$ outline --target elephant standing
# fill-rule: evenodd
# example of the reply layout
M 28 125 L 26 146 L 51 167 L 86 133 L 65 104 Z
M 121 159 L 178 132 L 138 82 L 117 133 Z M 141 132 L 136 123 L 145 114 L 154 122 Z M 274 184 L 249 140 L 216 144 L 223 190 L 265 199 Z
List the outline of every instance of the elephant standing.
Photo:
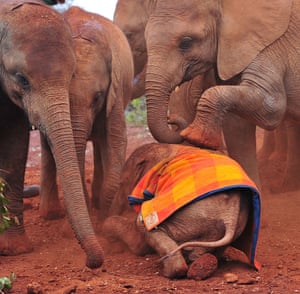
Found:
M 224 120 L 233 114 L 237 115 L 249 121 L 248 129 L 240 140 L 244 145 L 240 157 L 248 160 L 251 155 L 250 165 L 255 159 L 255 125 L 270 130 L 278 126 L 283 119 L 299 121 L 299 91 L 300 41 L 296 32 L 300 25 L 299 11 L 300 6 L 298 1 L 224 1 L 220 0 L 206 1 L 195 0 L 189 1 L 158 1 L 155 9 L 148 21 L 145 32 L 148 56 L 146 79 L 146 87 L 148 122 L 151 131 L 157 139 L 164 138 L 175 143 L 183 139 L 168 128 L 167 115 L 169 93 L 179 84 L 213 68 L 217 69 L 221 83 L 204 91 L 198 103 L 196 116 L 192 124 L 181 132 L 181 136 L 196 145 L 203 145 L 218 149 L 222 143 L 221 133 Z M 221 85 L 223 81 L 233 81 L 231 85 Z
M 123 169 L 120 187 L 117 196 L 123 207 L 119 214 L 106 219 L 103 226 L 104 235 L 108 238 L 109 242 L 120 241 L 126 244 L 132 252 L 138 255 L 149 253 L 152 247 L 161 257 L 168 255 L 168 258 L 163 259 L 163 275 L 170 278 L 178 278 L 186 275 L 188 268 L 186 261 L 192 261 L 207 252 L 214 251 L 218 248 L 223 250 L 234 241 L 240 238 L 247 242 L 245 238 L 252 236 L 250 228 L 255 227 L 254 242 L 248 242 L 248 248 L 238 247 L 248 254 L 252 251 L 248 261 L 255 266 L 254 255 L 259 225 L 259 199 L 255 185 L 235 162 L 227 156 L 194 147 L 175 144 L 168 144 L 150 143 L 137 148 L 127 160 Z M 127 195 L 131 202 L 140 212 L 133 213 L 128 204 Z M 186 247 L 186 260 L 179 250 Z
M 217 83 L 221 82 L 215 72 L 217 71 L 213 68 L 208 71 L 194 77 L 189 81 L 173 84 L 172 89 L 168 89 L 169 97 L 167 114 L 164 112 L 165 106 L 157 111 L 157 115 L 160 116 L 156 122 L 157 129 L 161 125 L 168 124 L 168 128 L 158 134 L 156 127 L 151 127 L 150 130 L 153 136 L 160 142 L 173 143 L 182 141 L 179 132 L 194 120 L 198 101 L 204 91 Z M 132 50 L 135 67 L 135 75 L 139 77 L 133 92 L 135 98 L 145 93 L 145 83 L 147 56 L 147 48 L 144 33 L 146 26 L 151 15 L 155 13 L 158 1 L 152 0 L 141 1 L 137 0 L 118 0 L 114 16 L 114 21 L 124 32 L 127 37 Z M 255 125 L 249 123 L 245 120 L 235 115 L 232 115 L 225 120 L 223 126 L 224 138 L 229 155 L 239 162 L 257 184 L 260 185 L 256 160 L 255 129 Z M 165 63 L 161 72 L 164 81 L 164 73 L 168 67 L 173 63 Z M 235 82 L 235 78 L 231 81 L 226 81 L 227 85 Z M 244 150 L 248 150 L 247 158 L 245 157 Z M 176 0 L 173 5 L 178 6 Z M 157 71 L 157 78 L 161 74 Z M 157 101 L 157 108 L 161 102 Z M 179 84 L 179 90 L 175 91 Z M 171 132 L 169 126 L 172 125 Z M 151 120 L 151 112 L 149 118 Z
M 100 210 L 100 218 L 106 218 L 113 198 L 119 185 L 120 174 L 125 160 L 126 153 L 127 137 L 124 110 L 131 98 L 133 82 L 133 62 L 130 48 L 126 39 L 120 29 L 109 20 L 99 15 L 87 12 L 77 7 L 72 7 L 63 14 L 71 27 L 75 49 L 77 63 L 70 87 L 70 98 L 71 118 L 83 184 L 85 186 L 84 172 L 85 168 L 85 153 L 87 140 L 91 140 L 93 144 L 94 160 L 94 172 L 92 184 L 92 204 Z M 59 203 L 56 179 L 56 168 L 50 151 L 47 147 L 47 142 L 42 141 L 42 165 L 41 188 L 41 198 L 40 213 L 47 218 L 51 218 L 59 216 L 61 209 Z M 87 192 L 85 188 L 87 198 Z
M 132 99 L 137 98 L 145 94 L 145 78 L 147 59 L 147 52 L 146 43 L 144 35 L 145 27 L 152 12 L 155 8 L 155 1 L 151 0 L 142 1 L 134 0 L 118 0 L 114 15 L 114 23 L 119 26 L 127 38 L 132 51 L 134 66 L 135 83 L 134 85 Z M 190 81 L 181 85 L 172 92 L 169 105 L 169 112 L 168 121 L 175 131 L 179 131 L 181 130 L 191 123 L 195 116 L 198 100 L 204 90 L 216 83 L 212 72 L 204 76 L 199 76 L 194 79 L 194 81 Z
M 29 125 L 35 125 L 47 139 L 55 160 L 59 177 L 61 182 L 66 210 L 72 227 L 79 242 L 87 255 L 87 266 L 92 268 L 101 266 L 103 262 L 103 251 L 96 238 L 89 216 L 85 201 L 76 152 L 70 116 L 69 88 L 75 68 L 75 58 L 74 47 L 70 28 L 61 15 L 39 1 L 1 0 L 0 5 L 0 32 L 1 36 L 0 45 L 0 65 L 1 69 L 0 78 L 1 83 L 0 114 L 0 175 L 8 184 L 9 188 L 6 195 L 9 201 L 8 209 L 11 215 L 17 217 L 20 223 L 10 226 L 0 237 L 0 255 L 14 255 L 32 251 L 32 246 L 24 229 L 23 208 L 23 193 L 25 166 L 27 157 L 29 138 Z

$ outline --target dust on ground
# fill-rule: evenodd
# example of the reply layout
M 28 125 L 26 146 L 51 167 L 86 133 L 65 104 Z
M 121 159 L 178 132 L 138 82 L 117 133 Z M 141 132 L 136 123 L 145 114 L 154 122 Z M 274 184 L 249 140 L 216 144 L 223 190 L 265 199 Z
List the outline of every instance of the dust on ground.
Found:
M 34 252 L 17 256 L 0 256 L 0 276 L 9 276 L 12 271 L 16 276 L 11 293 L 27 293 L 28 289 L 32 289 L 32 293 L 164 293 L 220 293 L 224 294 L 259 293 L 300 293 L 300 219 L 299 214 L 300 202 L 299 191 L 286 193 L 272 194 L 266 190 L 262 192 L 262 221 L 257 254 L 257 258 L 262 264 L 262 270 L 257 272 L 245 265 L 237 262 L 226 262 L 219 264 L 219 268 L 212 277 L 202 281 L 188 280 L 190 279 L 171 280 L 161 276 L 157 255 L 149 255 L 141 257 L 136 256 L 127 251 L 113 254 L 107 252 L 105 261 L 102 267 L 96 270 L 91 270 L 85 267 L 85 255 L 75 239 L 71 237 L 67 238 L 63 236 L 62 229 L 65 219 L 47 221 L 38 216 L 39 198 L 25 199 L 25 224 L 27 233 L 33 244 Z M 26 174 L 26 185 L 39 183 L 40 169 L 40 158 L 39 135 L 35 130 L 31 135 L 31 142 Z M 128 127 L 128 155 L 132 152 L 137 146 L 154 141 L 146 127 L 133 127 Z M 92 162 L 92 147 L 88 143 L 87 156 L 87 184 L 91 184 Z M 226 282 L 223 276 L 228 273 L 239 279 L 231 283 Z M 99 240 L 105 250 L 109 245 L 99 235 Z M 277 176 L 268 176 L 268 182 L 279 180 Z M 262 133 L 258 133 L 258 142 L 260 142 Z M 276 173 L 280 178 L 280 171 Z

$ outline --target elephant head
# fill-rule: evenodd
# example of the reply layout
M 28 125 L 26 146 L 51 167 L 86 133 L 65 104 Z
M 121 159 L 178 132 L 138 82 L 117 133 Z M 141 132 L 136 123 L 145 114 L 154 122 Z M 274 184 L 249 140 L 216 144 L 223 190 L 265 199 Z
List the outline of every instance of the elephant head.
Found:
M 87 12 L 77 7 L 71 7 L 64 15 L 71 27 L 75 46 L 77 64 L 75 74 L 71 82 L 70 90 L 71 108 L 71 116 L 76 145 L 82 172 L 84 175 L 84 167 L 86 143 L 89 139 L 93 142 L 94 160 L 94 176 L 92 186 L 92 199 L 94 206 L 100 209 L 101 215 L 106 216 L 119 183 L 120 173 L 125 161 L 127 138 L 124 111 L 131 97 L 133 82 L 133 62 L 130 48 L 126 39 L 120 29 L 109 20 L 99 15 Z
M 287 29 L 290 19 L 291 5 L 292 1 L 248 1 L 226 0 L 201 1 L 197 0 L 186 1 L 158 0 L 155 9 L 152 13 L 147 24 L 145 34 L 148 53 L 148 60 L 146 78 L 146 87 L 148 122 L 151 131 L 155 138 L 161 142 L 175 143 L 182 139 L 168 127 L 167 115 L 170 93 L 179 85 L 185 81 L 191 79 L 197 75 L 205 75 L 211 68 L 216 68 L 220 78 L 227 81 L 238 76 L 267 46 L 283 35 Z M 199 143 L 196 132 L 191 129 L 197 129 L 201 123 L 207 126 L 207 130 L 202 129 L 205 137 L 209 137 L 207 146 L 213 147 L 220 146 L 221 122 L 227 110 L 226 103 L 220 103 L 216 106 L 214 101 L 204 98 L 209 96 L 205 90 L 199 102 L 203 106 L 202 113 L 208 114 L 214 111 L 218 114 L 210 118 L 209 128 L 205 119 L 197 119 L 200 106 L 197 107 L 197 115 L 190 129 L 182 132 L 181 135 L 194 143 Z M 214 132 L 219 134 L 214 136 Z
M 115 11 L 114 17 L 114 21 L 122 30 L 125 34 L 127 38 L 132 51 L 135 69 L 135 82 L 133 90 L 133 99 L 141 96 L 145 94 L 145 81 L 147 58 L 147 52 L 145 36 L 144 34 L 146 26 L 150 16 L 155 11 L 157 0 L 148 0 L 144 1 L 138 0 L 118 0 Z M 195 116 L 197 102 L 203 91 L 207 88 L 215 84 L 215 78 L 213 72 L 205 76 L 197 76 L 194 81 L 192 81 L 185 83 L 172 92 L 170 100 L 168 114 L 169 112 L 168 121 L 169 125 L 178 133 L 192 122 Z
M 144 35 L 144 32 L 149 16 L 154 8 L 156 1 L 150 0 L 143 1 L 139 0 L 118 0 L 115 10 L 114 17 L 114 23 L 119 26 L 126 36 L 131 47 L 134 61 L 134 75 L 136 76 L 142 72 L 147 62 L 147 56 L 146 43 Z
M 2 1 L 0 5 L 0 31 L 1 39 L 0 43 L 1 91 L 20 109 L 27 114 L 30 123 L 38 128 L 47 139 L 54 157 L 63 192 L 65 205 L 71 225 L 80 244 L 87 255 L 87 267 L 100 267 L 103 262 L 103 252 L 97 240 L 87 211 L 75 147 L 70 115 L 69 88 L 76 65 L 72 35 L 69 27 L 61 15 L 45 5 L 40 4 L 39 1 L 15 1 Z M 11 206 L 15 215 L 22 215 L 22 202 L 15 203 L 15 194 L 11 201 Z M 28 124 L 25 131 L 29 131 Z M 11 229 L 16 231 L 16 227 Z

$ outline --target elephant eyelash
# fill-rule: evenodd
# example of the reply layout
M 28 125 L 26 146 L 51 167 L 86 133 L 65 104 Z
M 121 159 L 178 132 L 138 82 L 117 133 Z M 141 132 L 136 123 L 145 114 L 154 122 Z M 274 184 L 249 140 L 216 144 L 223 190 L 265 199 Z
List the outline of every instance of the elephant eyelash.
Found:
M 128 40 L 131 40 L 134 35 L 132 32 L 125 32 L 125 35 Z
M 185 51 L 191 48 L 194 42 L 194 39 L 191 37 L 183 37 L 180 41 L 178 47 L 181 49 L 179 50 Z
M 20 87 L 24 90 L 26 90 L 30 88 L 30 84 L 26 77 L 22 74 L 20 73 L 16 73 L 15 76 L 16 80 Z
M 105 97 L 103 92 L 101 91 L 99 92 L 97 92 L 94 96 L 93 100 L 90 106 L 91 108 L 96 106 L 97 104 L 101 104 L 100 106 L 101 108 L 104 101 L 104 97 Z
M 13 92 L 12 95 L 16 101 L 22 101 L 22 96 L 17 92 Z

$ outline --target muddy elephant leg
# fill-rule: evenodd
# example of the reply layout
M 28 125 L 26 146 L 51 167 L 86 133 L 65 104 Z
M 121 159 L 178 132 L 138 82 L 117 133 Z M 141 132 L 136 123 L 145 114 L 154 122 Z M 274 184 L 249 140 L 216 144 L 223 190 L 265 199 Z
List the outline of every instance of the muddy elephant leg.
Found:
M 283 181 L 281 190 L 285 192 L 292 191 L 296 190 L 300 188 L 300 184 L 298 178 L 300 171 L 300 159 L 299 155 L 300 135 L 300 125 L 293 122 L 289 123 L 291 124 L 287 124 L 287 134 L 288 138 L 287 153 L 286 168 L 285 166 Z
M 168 254 L 169 252 L 178 247 L 178 244 L 172 239 L 164 232 L 159 229 L 153 229 L 155 230 L 145 232 L 145 236 L 146 242 L 162 257 Z M 185 277 L 187 273 L 188 267 L 184 258 L 179 250 L 178 252 L 162 261 L 163 263 L 163 270 L 162 274 L 166 277 L 171 278 L 176 278 Z
M 260 180 L 258 170 L 258 166 L 256 156 L 256 126 L 253 124 L 239 117 L 234 115 L 229 115 L 224 122 L 223 131 L 228 153 L 230 157 L 236 160 L 245 170 L 258 187 L 260 187 Z
M 65 214 L 60 202 L 57 183 L 56 166 L 52 153 L 46 140 L 44 136 L 40 132 L 41 150 L 41 182 L 40 193 L 41 199 L 39 209 L 40 215 L 45 219 L 55 219 L 63 217 Z
M 13 224 L 6 230 L 0 234 L 0 255 L 16 255 L 29 252 L 33 250 L 32 245 L 25 232 L 23 214 L 23 190 L 25 170 L 29 141 L 28 121 L 23 112 L 12 105 L 7 106 L 0 103 L 0 110 L 5 108 L 5 113 L 1 113 L 0 118 L 0 143 L 0 176 L 6 181 L 8 188 L 5 194 L 9 202 L 8 209 L 11 216 L 18 218 L 18 223 Z
M 263 141 L 262 145 L 257 154 L 257 158 L 259 161 L 263 161 L 268 160 L 271 155 L 274 151 L 275 143 L 275 131 L 270 131 L 264 130 L 263 133 Z
M 282 162 L 286 162 L 287 158 L 288 139 L 288 135 L 287 133 L 288 127 L 285 122 L 283 122 L 274 130 L 274 134 L 275 140 L 274 145 L 275 147 L 273 152 L 270 156 L 269 160 L 274 160 Z
M 100 209 L 99 204 L 99 200 L 101 196 L 101 192 L 103 184 L 104 174 L 103 167 L 104 163 L 101 154 L 101 145 L 98 141 L 93 141 L 93 146 L 94 166 L 93 177 L 91 191 L 92 189 L 91 203 L 92 201 L 92 207 L 99 209 Z

